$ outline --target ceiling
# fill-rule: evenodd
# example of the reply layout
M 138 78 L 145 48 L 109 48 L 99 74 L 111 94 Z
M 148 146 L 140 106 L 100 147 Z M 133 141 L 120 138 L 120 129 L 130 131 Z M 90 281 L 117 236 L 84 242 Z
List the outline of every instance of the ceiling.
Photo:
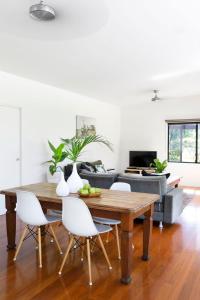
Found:
M 38 2 L 34 0 L 23 0 L 17 1 L 7 0 L 1 3 L 0 20 L 0 70 L 65 89 L 108 102 L 121 105 L 133 103 L 140 101 L 148 101 L 152 96 L 151 90 L 160 89 L 160 96 L 166 99 L 193 98 L 200 99 L 200 42 L 200 0 L 171 0 L 165 1 L 153 0 L 46 0 L 48 4 L 53 6 L 58 14 L 56 20 L 48 22 L 39 22 L 30 18 L 28 14 L 29 6 Z

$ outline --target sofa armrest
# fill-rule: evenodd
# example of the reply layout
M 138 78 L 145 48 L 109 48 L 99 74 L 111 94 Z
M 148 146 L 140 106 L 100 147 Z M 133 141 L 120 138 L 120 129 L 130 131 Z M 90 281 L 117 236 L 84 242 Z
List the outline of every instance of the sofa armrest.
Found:
M 166 224 L 167 223 L 173 224 L 180 215 L 182 212 L 184 207 L 183 204 L 183 191 L 180 189 L 176 188 L 165 195 L 163 200 L 164 202 L 164 216 L 163 220 Z

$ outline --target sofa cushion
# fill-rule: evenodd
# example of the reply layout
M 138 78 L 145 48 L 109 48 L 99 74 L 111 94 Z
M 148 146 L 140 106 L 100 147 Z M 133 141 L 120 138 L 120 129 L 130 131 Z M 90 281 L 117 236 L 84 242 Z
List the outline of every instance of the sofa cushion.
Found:
M 97 160 L 93 162 L 90 163 L 95 166 L 98 165 L 102 165 L 103 164 L 101 160 Z

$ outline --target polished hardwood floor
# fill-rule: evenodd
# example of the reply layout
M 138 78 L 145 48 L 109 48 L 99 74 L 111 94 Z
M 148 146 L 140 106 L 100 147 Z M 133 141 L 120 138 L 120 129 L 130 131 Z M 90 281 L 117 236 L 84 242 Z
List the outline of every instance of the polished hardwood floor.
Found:
M 161 233 L 156 223 L 153 228 L 152 248 L 150 261 L 145 262 L 140 259 L 142 251 L 142 223 L 135 224 L 134 245 L 135 245 L 134 256 L 134 263 L 133 280 L 131 284 L 126 286 L 119 283 L 120 273 L 120 266 L 117 256 L 116 242 L 112 239 L 106 246 L 113 268 L 111 272 L 108 269 L 102 253 L 96 250 L 92 257 L 93 287 L 88 286 L 88 280 L 87 261 L 81 262 L 79 250 L 73 251 L 70 255 L 69 259 L 65 266 L 62 277 L 58 277 L 58 270 L 62 260 L 53 244 L 51 244 L 47 236 L 43 241 L 43 269 L 38 268 L 37 252 L 34 247 L 35 245 L 34 241 L 30 239 L 25 242 L 15 264 L 12 259 L 14 255 L 13 251 L 6 251 L 6 243 L 5 216 L 0 216 L 0 299 L 33 299 L 37 300 L 50 299 L 79 299 L 84 300 L 88 299 L 95 300 L 120 299 L 127 300 L 131 299 L 148 300 L 200 300 L 200 190 L 190 190 L 186 191 L 191 194 L 191 201 L 184 210 L 182 214 L 174 225 L 170 226 L 165 226 Z M 66 234 L 62 226 L 57 228 L 57 235 L 64 251 L 66 248 Z M 19 220 L 17 223 L 17 241 L 23 227 Z

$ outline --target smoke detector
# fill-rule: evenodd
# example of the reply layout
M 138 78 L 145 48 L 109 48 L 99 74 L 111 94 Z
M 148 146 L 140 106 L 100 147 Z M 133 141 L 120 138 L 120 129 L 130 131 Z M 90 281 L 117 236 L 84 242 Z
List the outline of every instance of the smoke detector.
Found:
M 32 5 L 29 10 L 29 13 L 31 17 L 37 20 L 44 21 L 46 21 L 53 20 L 55 17 L 56 16 L 55 11 L 53 8 L 48 5 L 43 3 L 43 1 L 40 1 L 40 3 Z
M 158 94 L 159 90 L 153 90 L 154 96 L 151 100 L 151 101 L 155 102 L 160 100 L 162 99 L 158 97 Z

